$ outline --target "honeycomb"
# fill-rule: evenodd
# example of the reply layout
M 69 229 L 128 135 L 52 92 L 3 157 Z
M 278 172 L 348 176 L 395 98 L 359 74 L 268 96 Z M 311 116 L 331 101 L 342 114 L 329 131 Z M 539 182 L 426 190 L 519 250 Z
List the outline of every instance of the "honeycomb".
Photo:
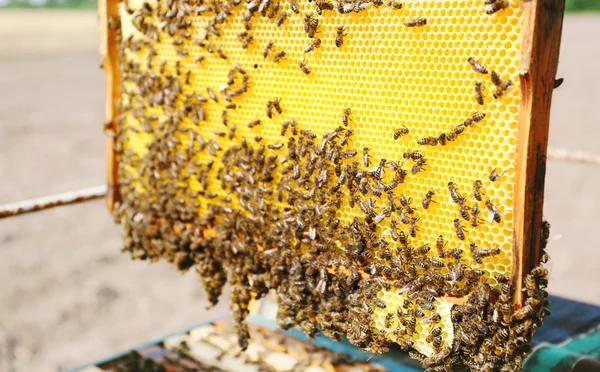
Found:
M 295 253 L 305 269 L 314 265 L 327 289 L 319 281 L 312 293 L 331 291 L 344 286 L 345 277 L 359 273 L 359 285 L 347 289 L 352 309 L 344 321 L 327 317 L 328 322 L 351 324 L 337 327 L 364 350 L 382 353 L 388 340 L 414 348 L 423 359 L 433 360 L 457 343 L 455 318 L 467 318 L 456 310 L 483 292 L 495 299 L 513 273 L 513 204 L 520 97 L 519 65 L 522 4 L 518 1 L 430 1 L 345 2 L 309 1 L 200 2 L 188 1 L 144 2 L 139 0 L 120 3 L 118 20 L 111 21 L 119 32 L 121 91 L 118 101 L 120 113 L 113 134 L 123 201 L 114 216 L 125 225 L 125 245 L 134 257 L 156 259 L 163 256 L 185 269 L 195 265 L 216 302 L 223 282 L 244 283 L 253 289 L 235 287 L 232 295 L 233 309 L 245 314 L 244 300 L 265 295 L 253 283 L 264 280 L 266 290 L 278 287 L 279 277 L 264 279 L 269 270 L 264 263 L 248 263 L 225 249 L 251 250 L 246 256 L 265 257 L 282 243 L 269 242 L 270 230 L 249 232 L 247 236 L 213 244 L 225 235 L 237 235 L 241 228 L 225 215 L 239 215 L 261 227 L 289 222 L 288 214 L 305 208 L 296 196 L 312 192 L 305 200 L 314 200 L 315 223 L 289 239 L 302 248 Z M 345 236 L 357 233 L 376 236 L 367 240 L 381 245 L 357 267 L 348 262 L 350 242 L 329 237 L 337 224 Z M 435 274 L 447 282 L 420 311 L 414 304 L 428 278 Z M 247 176 L 257 165 L 244 163 L 258 153 L 277 158 L 270 163 L 276 171 Z M 366 174 L 351 192 L 335 184 L 348 168 Z M 395 266 L 412 279 L 377 282 L 385 265 Z M 290 167 L 290 148 L 305 148 L 311 157 Z M 319 166 L 336 157 L 335 164 L 312 180 L 311 163 Z M 324 252 L 339 266 L 320 271 L 318 256 Z M 315 322 L 323 323 L 317 310 L 316 322 L 310 315 L 300 328 L 313 335 Z M 436 346 L 427 335 L 440 325 L 441 344 Z M 409 242 L 403 246 L 394 235 L 402 230 Z M 473 58 L 488 70 L 484 75 L 469 61 Z M 280 302 L 289 308 L 289 298 L 281 288 Z M 481 196 L 475 197 L 474 181 L 481 180 Z M 476 82 L 482 84 L 483 102 L 476 95 Z M 287 264 L 293 277 L 294 259 L 282 258 Z M 280 324 L 297 324 L 284 321 L 290 315 L 281 310 Z M 249 266 L 241 279 L 231 272 Z M 350 334 L 372 334 L 369 342 Z M 198 254 L 199 246 L 218 247 Z M 364 311 L 368 331 L 360 329 Z M 440 314 L 438 322 L 424 322 L 435 314 Z M 433 193 L 427 208 L 424 199 L 428 191 Z M 363 216 L 371 232 L 362 232 Z M 307 241 L 320 239 L 325 249 Z M 539 271 L 530 282 L 544 280 Z M 500 302 L 491 315 L 497 321 Z M 312 29 L 307 14 L 319 24 Z M 404 323 L 412 318 L 418 321 L 413 327 Z M 272 225 L 261 222 L 272 216 Z M 307 178 L 292 175 L 308 172 Z M 406 154 L 418 152 L 414 160 Z M 218 261 L 233 263 L 229 268 Z M 479 218 L 472 209 L 477 204 Z

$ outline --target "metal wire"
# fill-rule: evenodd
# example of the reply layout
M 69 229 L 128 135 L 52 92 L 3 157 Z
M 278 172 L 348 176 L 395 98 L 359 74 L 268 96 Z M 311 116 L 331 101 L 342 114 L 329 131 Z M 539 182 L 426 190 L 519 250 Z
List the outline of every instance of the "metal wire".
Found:
M 572 162 L 577 162 L 598 165 L 600 165 L 600 155 L 586 153 L 580 152 L 573 152 L 566 149 L 560 148 L 549 147 L 547 153 L 548 159 L 569 161 Z
M 101 185 L 93 187 L 71 191 L 63 193 L 35 199 L 20 201 L 15 203 L 0 205 L 0 219 L 36 211 L 93 200 L 104 197 L 107 192 L 107 185 Z M 600 165 L 600 155 L 578 152 L 573 152 L 566 149 L 560 148 L 549 147 L 547 153 L 549 159 Z
M 67 192 L 34 199 L 20 201 L 15 203 L 0 205 L 0 219 L 4 218 L 51 208 L 61 206 L 92 200 L 104 197 L 107 191 L 107 185 L 101 185 L 93 187 L 71 191 Z

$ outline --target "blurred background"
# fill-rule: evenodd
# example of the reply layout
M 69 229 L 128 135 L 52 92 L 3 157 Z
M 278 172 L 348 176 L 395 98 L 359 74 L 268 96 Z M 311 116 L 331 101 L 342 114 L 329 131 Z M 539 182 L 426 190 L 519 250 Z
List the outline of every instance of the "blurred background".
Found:
M 0 371 L 54 371 L 76 366 L 225 313 L 227 293 L 216 308 L 205 310 L 207 302 L 194 272 L 181 276 L 167 263 L 134 262 L 120 252 L 120 228 L 113 223 L 102 200 L 6 219 L 0 221 Z M 103 122 L 104 114 L 104 84 L 99 55 L 96 4 L 88 0 L 0 0 L 0 43 L 0 200 L 1 204 L 105 183 Z M 597 285 L 600 241 L 594 229 L 600 224 L 599 167 L 583 164 L 549 161 L 547 172 L 545 217 L 552 224 L 550 293 L 600 306 L 600 291 Z M 567 0 L 568 13 L 565 18 L 558 76 L 566 80 L 554 94 L 550 132 L 550 146 L 600 154 L 600 88 L 600 43 L 600 12 L 600 0 Z

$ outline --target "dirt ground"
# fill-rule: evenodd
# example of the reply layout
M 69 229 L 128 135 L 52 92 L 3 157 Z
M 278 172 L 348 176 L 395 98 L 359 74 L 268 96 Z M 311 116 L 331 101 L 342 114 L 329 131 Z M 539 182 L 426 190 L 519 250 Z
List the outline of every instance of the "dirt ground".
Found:
M 225 313 L 226 304 L 206 312 L 205 298 L 194 272 L 183 276 L 165 263 L 153 264 L 134 262 L 119 252 L 120 232 L 109 217 L 102 200 L 0 221 L 0 371 L 54 371 L 78 365 L 182 328 Z M 103 120 L 103 74 L 99 67 L 96 13 L 75 11 L 0 11 L 0 184 L 0 204 L 104 183 L 104 142 L 101 128 Z M 600 199 L 597 195 L 600 167 L 552 161 L 548 165 L 545 217 L 552 222 L 554 239 L 549 248 L 552 257 L 550 290 L 554 294 L 600 305 L 600 291 L 596 284 L 600 249 L 594 228 L 600 223 Z M 559 73 L 566 81 L 554 96 L 550 141 L 552 146 L 599 153 L 600 119 L 600 69 L 597 62 L 600 57 L 597 38 L 600 33 L 600 16 L 579 15 L 566 17 Z

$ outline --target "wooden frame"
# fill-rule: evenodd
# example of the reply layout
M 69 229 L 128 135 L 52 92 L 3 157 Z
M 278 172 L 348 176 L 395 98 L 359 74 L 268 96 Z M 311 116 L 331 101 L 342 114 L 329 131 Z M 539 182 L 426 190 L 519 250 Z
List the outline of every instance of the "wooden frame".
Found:
M 544 191 L 550 110 L 555 75 L 557 70 L 564 11 L 564 0 L 523 0 L 523 8 L 521 38 L 520 76 L 521 98 L 518 130 L 516 164 L 516 176 L 514 188 L 514 211 L 520 211 L 514 214 L 513 249 L 513 271 L 514 304 L 522 304 L 522 278 L 539 263 Z
M 522 278 L 539 262 L 547 146 L 550 110 L 554 79 L 557 70 L 565 0 L 523 0 L 523 13 L 522 18 L 520 72 L 521 97 L 517 144 L 516 173 L 513 211 L 520 211 L 514 215 L 513 250 L 513 272 L 514 303 L 518 305 L 522 304 Z M 119 20 L 117 0 L 99 0 L 99 18 L 101 34 L 100 51 L 105 72 L 106 102 L 105 114 L 108 129 L 114 131 L 114 119 L 118 115 L 115 98 L 121 96 L 120 83 L 119 56 L 116 43 L 117 33 L 108 27 L 109 16 Z M 106 139 L 107 160 L 107 182 L 108 186 L 107 203 L 108 209 L 112 212 L 114 205 L 121 197 L 119 193 L 116 156 L 111 138 Z
M 118 1 L 114 0 L 99 0 L 98 4 L 99 14 L 100 44 L 100 53 L 102 60 L 102 64 L 105 74 L 105 129 L 114 133 L 115 129 L 114 119 L 118 116 L 118 110 L 115 99 L 121 95 L 120 85 L 121 75 L 119 68 L 119 56 L 117 46 L 117 33 L 109 27 L 109 16 L 119 20 Z M 108 209 L 112 214 L 114 204 L 120 200 L 120 196 L 118 184 L 118 167 L 113 139 L 107 135 L 106 142 L 106 158 L 107 192 L 106 201 Z

